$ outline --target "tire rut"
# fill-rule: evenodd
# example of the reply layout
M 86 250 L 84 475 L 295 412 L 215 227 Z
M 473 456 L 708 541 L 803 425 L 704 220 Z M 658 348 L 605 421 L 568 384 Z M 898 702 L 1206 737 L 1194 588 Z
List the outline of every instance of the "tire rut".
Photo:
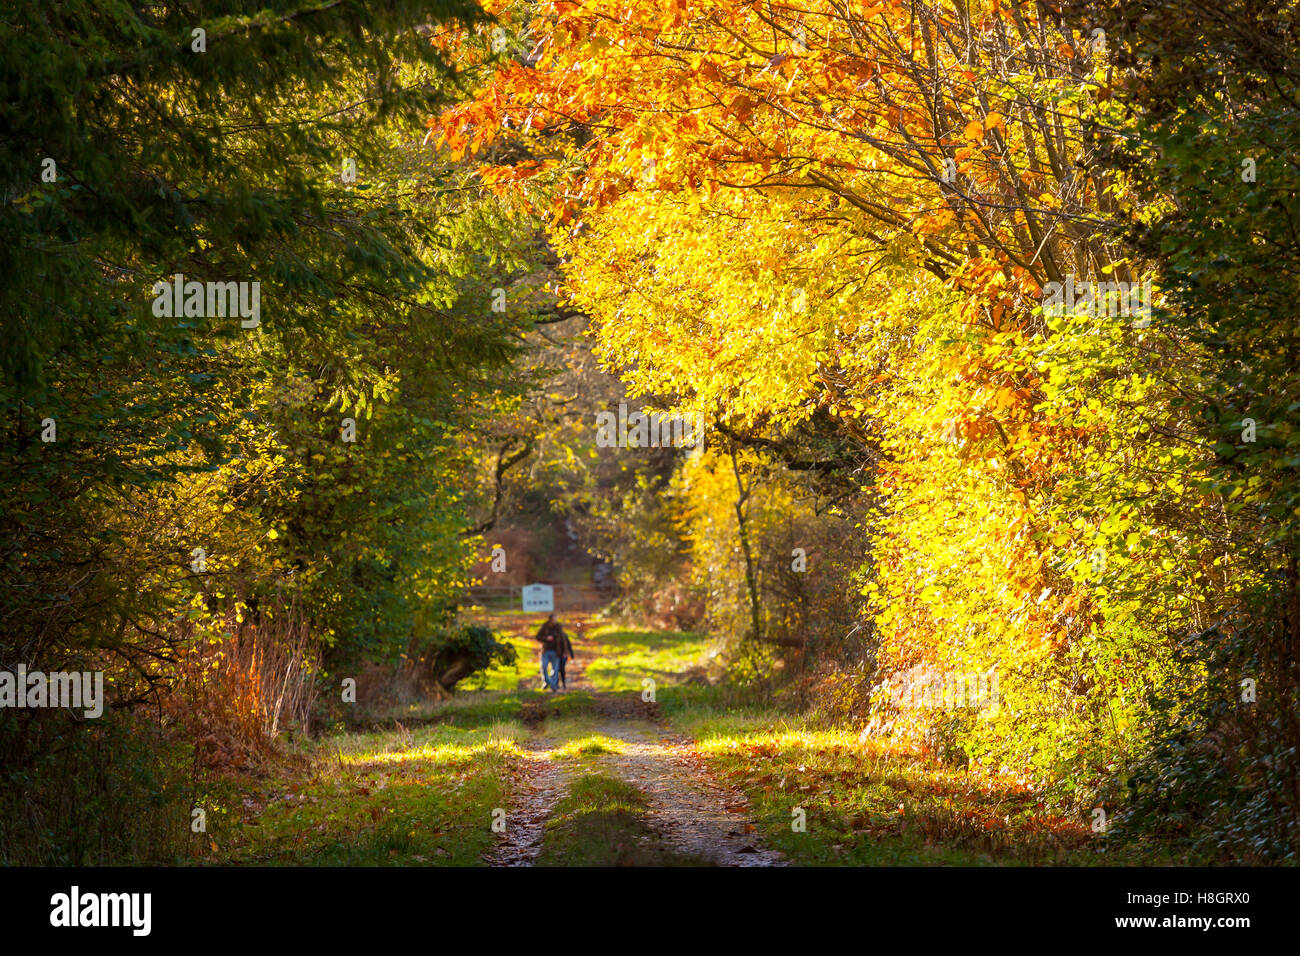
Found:
M 518 768 L 520 777 L 516 782 L 506 814 L 504 831 L 497 835 L 497 842 L 484 856 L 484 862 L 493 867 L 533 866 L 542 848 L 546 822 L 551 818 L 554 807 L 567 791 L 569 774 L 564 767 L 549 759 L 548 755 L 555 743 L 543 737 L 524 746 L 524 757 Z
M 743 795 L 721 784 L 708 773 L 689 738 L 674 735 L 641 721 L 620 720 L 602 723 L 597 732 L 624 742 L 625 752 L 604 758 L 607 766 L 646 795 L 649 805 L 648 822 L 666 849 L 675 854 L 719 866 L 760 867 L 789 865 L 781 853 L 763 847 L 749 815 L 749 803 Z

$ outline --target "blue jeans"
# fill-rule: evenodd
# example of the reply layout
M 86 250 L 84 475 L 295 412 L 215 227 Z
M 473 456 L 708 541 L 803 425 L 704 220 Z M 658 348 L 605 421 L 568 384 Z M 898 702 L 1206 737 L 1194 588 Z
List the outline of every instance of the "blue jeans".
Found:
M 559 656 L 554 650 L 545 650 L 542 655 L 541 664 L 542 675 L 545 686 L 552 690 L 557 689 L 560 660 Z

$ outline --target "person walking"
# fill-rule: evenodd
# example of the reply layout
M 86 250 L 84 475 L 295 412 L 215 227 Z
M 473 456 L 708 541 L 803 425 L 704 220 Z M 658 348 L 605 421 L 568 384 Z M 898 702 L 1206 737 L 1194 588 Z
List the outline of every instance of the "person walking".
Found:
M 554 692 L 558 687 L 559 675 L 562 666 L 559 654 L 559 643 L 564 634 L 552 612 L 539 629 L 535 637 L 541 645 L 541 669 L 544 686 Z
M 560 627 L 557 641 L 558 665 L 558 678 L 560 686 L 567 690 L 566 673 L 566 664 L 568 659 L 576 656 L 573 646 L 567 634 Z

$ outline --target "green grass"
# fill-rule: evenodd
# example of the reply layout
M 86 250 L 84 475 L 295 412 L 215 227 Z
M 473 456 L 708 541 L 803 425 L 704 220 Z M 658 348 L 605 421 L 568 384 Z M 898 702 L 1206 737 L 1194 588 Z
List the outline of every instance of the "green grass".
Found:
M 714 643 L 708 635 L 692 632 L 672 632 L 626 629 L 611 625 L 592 630 L 580 644 L 575 642 L 575 648 L 584 661 L 586 676 L 597 690 L 609 692 L 642 691 L 644 679 L 654 679 L 657 687 L 669 685 L 681 679 L 681 674 L 693 668 L 708 666 Z
M 371 718 L 370 724 L 383 728 L 394 720 L 410 726 L 434 723 L 460 727 L 474 727 L 512 720 L 524 720 L 542 716 L 564 716 L 590 712 L 594 706 L 592 695 L 588 691 L 576 690 L 557 693 L 535 690 L 512 690 L 507 692 L 495 691 L 464 691 L 445 701 L 430 701 L 388 710 Z
M 767 726 L 786 718 L 801 721 L 798 709 L 764 686 L 744 686 L 726 683 L 718 683 L 710 685 L 693 684 L 670 686 L 657 693 L 660 713 L 670 719 L 676 727 L 685 731 L 732 727 Z
M 694 736 L 711 771 L 749 796 L 755 820 L 767 844 L 801 865 L 1107 865 L 1171 863 L 1163 854 L 1132 849 L 1120 852 L 1097 839 L 1083 822 L 1052 811 L 1037 792 L 1014 780 L 992 778 L 949 767 L 879 740 L 860 742 L 850 730 L 829 728 L 789 715 L 752 712 L 726 715 L 705 713 L 676 723 Z M 805 830 L 796 830 L 797 810 L 801 809 Z
M 497 665 L 474 674 L 462 682 L 458 691 L 514 691 L 518 689 L 521 681 L 540 680 L 540 669 L 538 661 L 538 643 L 528 637 L 510 633 L 498 634 L 500 640 L 513 646 L 517 655 L 516 665 L 510 666 Z
M 204 862 L 227 864 L 306 865 L 479 865 L 481 855 L 492 844 L 491 813 L 508 802 L 508 761 L 525 729 L 517 723 L 497 723 L 475 727 L 427 726 L 405 733 L 391 731 L 329 737 L 306 756 L 307 766 L 302 772 L 255 788 L 213 796 L 208 814 L 211 855 Z
M 625 753 L 626 747 L 625 742 L 597 733 L 574 737 L 552 751 L 552 758 L 562 760 Z

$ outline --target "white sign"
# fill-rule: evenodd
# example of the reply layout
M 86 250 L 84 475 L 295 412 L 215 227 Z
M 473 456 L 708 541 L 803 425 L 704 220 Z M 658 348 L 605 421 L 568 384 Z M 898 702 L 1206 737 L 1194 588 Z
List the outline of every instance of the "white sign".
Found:
M 542 584 L 535 584 L 522 587 L 522 595 L 523 611 L 528 612 L 554 612 L 554 593 L 552 587 Z

